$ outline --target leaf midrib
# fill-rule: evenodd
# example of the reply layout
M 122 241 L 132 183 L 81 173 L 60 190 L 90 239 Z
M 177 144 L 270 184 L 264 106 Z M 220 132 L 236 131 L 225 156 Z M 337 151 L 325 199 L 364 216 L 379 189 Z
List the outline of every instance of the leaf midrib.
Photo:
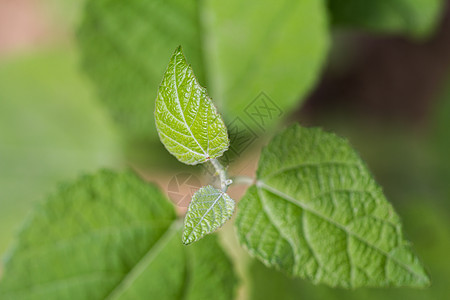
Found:
M 174 73 L 173 78 L 175 85 L 175 90 L 177 106 L 179 108 L 181 116 L 182 116 L 184 124 L 186 128 L 196 143 L 200 148 L 203 152 L 205 156 L 205 158 L 209 156 L 205 151 L 205 149 L 201 146 L 196 137 L 195 137 L 186 121 L 179 97 L 178 87 L 179 87 L 177 80 L 176 72 L 177 56 L 179 55 L 178 53 L 174 60 L 173 69 Z M 198 84 L 195 79 L 194 78 L 194 82 Z M 201 101 L 201 99 L 198 100 Z
M 175 220 L 168 228 L 146 253 L 137 263 L 123 278 L 111 291 L 105 298 L 105 300 L 111 300 L 118 299 L 131 285 L 145 270 L 147 266 L 151 263 L 170 241 L 174 234 L 181 228 L 182 224 L 181 220 Z
M 104 227 L 97 230 L 91 231 L 71 237 L 67 239 L 58 240 L 48 244 L 44 244 L 37 247 L 32 248 L 24 250 L 25 251 L 21 253 L 26 257 L 30 257 L 41 251 L 51 251 L 51 249 L 61 247 L 70 247 L 74 242 L 78 243 L 84 239 L 89 239 L 106 234 L 116 234 L 121 231 L 146 227 L 151 228 L 166 226 L 161 224 L 157 224 L 153 222 L 141 222 L 139 223 L 133 223 L 126 226 L 118 226 Z
M 354 237 L 371 248 L 379 252 L 396 263 L 401 267 L 410 273 L 414 275 L 422 280 L 427 281 L 427 279 L 422 275 L 417 273 L 409 267 L 409 266 L 398 260 L 387 252 L 370 243 L 362 237 L 351 231 L 350 231 L 344 226 L 327 217 L 316 210 L 310 207 L 296 199 L 290 196 L 267 184 L 260 180 L 257 180 L 256 186 L 258 190 L 264 189 L 274 194 L 295 205 L 298 206 L 324 220 L 342 230 L 347 234 Z
M 210 212 L 217 203 L 222 196 L 223 198 L 223 194 L 225 193 L 218 193 L 219 195 L 213 202 L 213 203 L 206 211 L 202 216 L 198 223 L 193 227 L 191 232 L 190 233 L 186 238 L 186 240 L 190 239 L 194 232 L 197 227 L 201 225 L 201 223 L 209 212 Z

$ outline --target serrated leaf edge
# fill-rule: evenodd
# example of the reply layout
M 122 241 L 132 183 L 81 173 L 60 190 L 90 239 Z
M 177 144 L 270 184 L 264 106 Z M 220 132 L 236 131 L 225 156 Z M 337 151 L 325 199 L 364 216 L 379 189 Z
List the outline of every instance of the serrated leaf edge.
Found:
M 258 195 L 261 196 L 260 191 L 265 189 L 266 190 L 297 206 L 299 206 L 303 209 L 311 213 L 344 231 L 346 234 L 351 236 L 359 240 L 366 245 L 382 254 L 396 263 L 404 269 L 418 278 L 420 278 L 424 282 L 429 283 L 429 278 L 417 273 L 413 270 L 407 265 L 400 261 L 399 261 L 394 257 L 390 255 L 390 253 L 383 250 L 370 243 L 360 236 L 350 231 L 346 228 L 340 224 L 334 221 L 301 202 L 290 196 L 274 188 L 260 180 L 256 182 L 256 186 L 258 191 Z
M 191 237 L 194 232 L 194 228 L 195 230 L 201 223 L 204 219 L 205 217 L 213 208 L 216 205 L 220 198 L 226 195 L 233 201 L 233 212 L 228 216 L 227 217 L 224 223 L 229 220 L 230 220 L 236 208 L 235 201 L 224 192 L 219 190 L 218 191 L 220 192 L 215 194 L 220 195 L 215 199 L 213 203 L 202 216 L 198 223 L 194 226 L 188 236 L 183 235 L 182 240 L 183 244 L 188 245 L 194 242 L 187 242 L 187 240 Z M 186 222 L 186 220 L 190 210 L 189 210 L 193 202 L 192 200 L 189 206 L 188 211 L 186 215 L 185 220 Z M 222 227 L 225 224 L 222 224 L 222 225 L 215 229 L 214 231 L 215 231 Z M 185 221 L 184 227 L 186 228 L 186 223 Z M 208 234 L 212 233 L 211 231 L 210 233 L 206 233 Z M 214 194 L 209 194 L 212 195 Z
M 227 144 L 217 155 L 213 155 L 209 154 L 209 132 L 207 132 L 208 136 L 208 146 L 206 150 L 202 147 L 192 132 L 186 121 L 185 116 L 181 107 L 181 102 L 180 104 L 178 89 L 175 89 L 177 97 L 176 96 L 177 107 L 183 119 L 182 120 L 188 131 L 191 136 L 199 147 L 203 152 L 203 154 L 192 150 L 187 147 L 166 134 L 160 131 L 157 124 L 156 125 L 157 132 L 161 141 L 162 141 L 161 136 L 162 135 L 184 148 L 195 155 L 204 156 L 203 160 L 191 163 L 182 162 L 189 165 L 194 165 L 205 162 L 213 158 L 217 158 L 221 156 L 229 149 L 230 141 L 228 135 L 228 131 L 226 126 L 220 114 L 217 110 L 217 108 L 211 98 L 208 94 L 206 88 L 201 85 L 198 80 L 193 71 L 192 71 L 192 75 L 195 81 L 199 88 L 204 91 L 206 97 L 209 101 L 211 105 L 216 116 L 214 120 L 218 119 L 221 120 L 225 134 L 227 137 Z M 180 44 L 174 52 L 171 57 L 170 62 L 172 59 L 176 60 L 176 56 L 181 55 L 184 61 L 189 69 L 193 70 L 191 64 L 188 64 L 185 56 L 182 50 L 182 46 Z M 176 84 L 176 65 L 174 62 L 174 81 Z M 164 80 L 164 76 L 159 85 L 158 92 L 161 87 Z M 169 65 L 165 70 L 164 74 L 166 74 L 169 69 Z M 156 116 L 156 110 L 157 108 L 155 104 L 154 116 Z M 173 155 L 169 150 L 163 142 L 164 147 Z M 162 101 L 166 107 L 167 107 L 166 101 Z M 209 128 L 210 124 L 209 122 L 206 127 Z M 167 123 L 166 126 L 170 127 Z

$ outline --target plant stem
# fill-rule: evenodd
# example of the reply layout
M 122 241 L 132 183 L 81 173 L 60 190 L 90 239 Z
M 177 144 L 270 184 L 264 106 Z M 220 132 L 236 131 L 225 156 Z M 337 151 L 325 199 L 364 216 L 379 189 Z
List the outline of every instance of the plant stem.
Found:
M 230 179 L 232 179 L 234 184 L 238 184 L 251 185 L 255 183 L 255 179 L 247 176 L 234 176 Z
M 210 159 L 210 161 L 214 167 L 219 176 L 221 184 L 221 188 L 223 192 L 227 192 L 226 191 L 228 187 L 232 182 L 230 179 L 228 179 L 226 170 L 225 169 L 220 162 L 216 159 Z

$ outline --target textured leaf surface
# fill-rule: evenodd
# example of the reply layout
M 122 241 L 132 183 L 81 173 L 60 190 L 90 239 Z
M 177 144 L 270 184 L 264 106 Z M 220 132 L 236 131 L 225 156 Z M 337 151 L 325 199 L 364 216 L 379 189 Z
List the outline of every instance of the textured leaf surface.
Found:
M 251 253 L 267 265 L 283 270 L 292 275 L 310 279 L 314 282 L 343 287 L 378 286 L 425 286 L 429 284 L 429 280 L 417 257 L 412 253 L 408 242 L 404 240 L 399 218 L 385 198 L 380 187 L 376 183 L 365 165 L 345 140 L 317 129 L 306 129 L 296 125 L 286 130 L 272 140 L 262 153 L 257 173 L 258 182 L 248 190 L 240 203 L 236 222 L 240 241 Z
M 433 284 L 427 289 L 395 288 L 376 289 L 370 288 L 361 288 L 354 290 L 339 289 L 313 285 L 307 281 L 296 278 L 292 278 L 272 269 L 267 268 L 262 264 L 255 261 L 250 264 L 249 274 L 251 274 L 249 292 L 251 300 L 271 300 L 275 299 L 292 300 L 298 299 L 319 300 L 362 300 L 396 300 L 400 299 L 417 300 L 428 300 L 433 299 L 446 300 L 448 293 L 448 287 L 450 283 L 450 261 L 447 260 L 450 249 L 450 224 L 447 212 L 443 207 L 436 207 L 431 198 L 424 198 L 420 202 L 412 200 L 408 197 L 410 201 L 401 210 L 404 221 L 408 226 L 408 235 L 414 238 L 414 244 L 427 263 L 433 276 Z
M 158 91 L 156 102 L 155 117 L 159 137 L 169 152 L 182 162 L 193 165 L 204 162 L 209 159 L 220 157 L 228 148 L 229 142 L 226 128 L 213 103 L 206 93 L 206 89 L 200 86 L 195 77 L 192 68 L 188 65 L 180 47 L 178 47 L 170 60 L 169 64 Z
M 146 184 L 130 173 L 119 174 L 103 171 L 96 175 L 83 177 L 72 185 L 66 186 L 37 209 L 20 234 L 17 243 L 6 263 L 4 276 L 0 284 L 0 299 L 146 299 L 150 295 L 155 299 L 232 299 L 235 281 L 230 263 L 212 235 L 189 248 L 180 244 L 181 224 L 177 219 L 173 207 L 155 186 Z
M 266 127 L 280 120 L 280 116 L 272 110 L 285 112 L 296 105 L 314 84 L 327 54 L 329 40 L 326 5 L 321 0 L 246 1 L 242 6 L 242 1 L 232 0 L 226 2 L 216 0 L 198 1 L 164 0 L 143 1 L 137 0 L 122 1 L 100 0 L 88 0 L 84 18 L 78 35 L 83 53 L 84 68 L 95 83 L 103 100 L 107 105 L 128 136 L 137 136 L 157 140 L 154 124 L 149 115 L 154 109 L 153 99 L 166 66 L 167 57 L 178 44 L 182 46 L 201 84 L 208 88 L 209 93 L 218 105 L 228 123 L 239 116 L 247 126 L 254 128 Z M 258 101 L 252 102 L 264 90 L 276 105 Z
M 183 237 L 183 244 L 189 244 L 198 241 L 206 235 L 213 232 L 223 225 L 226 221 L 230 219 L 235 209 L 235 202 L 225 193 L 211 186 L 207 186 L 200 189 L 195 193 L 189 206 L 185 221 Z
M 425 37 L 432 33 L 438 23 L 443 7 L 444 1 L 440 0 L 340 0 L 328 0 L 328 4 L 330 9 L 332 22 L 334 25 L 347 27 L 362 28 L 378 32 L 392 33 L 409 35 L 415 37 Z

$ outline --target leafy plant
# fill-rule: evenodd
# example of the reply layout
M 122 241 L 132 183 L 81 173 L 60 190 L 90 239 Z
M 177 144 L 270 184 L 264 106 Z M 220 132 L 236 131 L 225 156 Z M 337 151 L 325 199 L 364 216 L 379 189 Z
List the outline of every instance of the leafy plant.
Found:
M 401 34 L 417 39 L 429 37 L 436 25 L 444 0 L 354 0 L 206 1 L 155 0 L 151 1 L 88 0 L 78 34 L 84 70 L 94 83 L 101 99 L 121 128 L 128 148 L 149 157 L 160 165 L 169 166 L 158 151 L 187 165 L 199 165 L 212 168 L 219 183 L 200 187 L 193 196 L 183 222 L 170 202 L 154 184 L 147 184 L 132 172 L 98 171 L 61 187 L 34 211 L 23 226 L 0 271 L 0 299 L 219 299 L 233 299 L 236 295 L 241 258 L 229 257 L 232 252 L 215 233 L 236 214 L 234 221 L 237 240 L 254 259 L 250 264 L 252 275 L 245 279 L 252 299 L 295 299 L 299 297 L 318 299 L 324 295 L 330 299 L 384 297 L 423 299 L 441 297 L 448 286 L 447 264 L 440 262 L 449 249 L 447 218 L 427 206 L 414 206 L 413 218 L 406 213 L 406 224 L 413 240 L 420 241 L 418 232 L 428 231 L 422 245 L 430 246 L 425 256 L 434 276 L 434 289 L 417 292 L 407 287 L 428 287 L 430 279 L 404 236 L 400 219 L 363 161 L 346 140 L 317 128 L 304 128 L 297 124 L 278 132 L 262 151 L 255 178 L 229 175 L 224 156 L 233 152 L 233 122 L 240 120 L 260 137 L 273 132 L 281 118 L 270 118 L 259 124 L 248 108 L 263 91 L 276 101 L 280 116 L 300 105 L 316 82 L 329 53 L 334 28 L 362 29 L 380 33 Z M 10 223 L 15 222 L 14 206 L 23 206 L 18 199 L 32 200 L 56 180 L 72 177 L 77 169 L 90 170 L 119 164 L 116 141 L 97 106 L 91 111 L 83 86 L 59 65 L 53 52 L 40 63 L 26 60 L 17 67 L 27 69 L 28 82 L 12 68 L 0 66 L 0 97 L 15 99 L 9 103 L 0 101 L 0 123 L 6 139 L 0 145 L 2 192 L 0 207 L 1 230 L 0 251 Z M 238 182 L 250 186 L 237 205 L 227 191 Z M 166 67 L 166 56 L 179 44 L 183 45 L 193 67 L 189 66 L 180 47 L 174 53 L 159 85 L 161 75 Z M 57 71 L 51 79 L 39 73 L 43 66 L 57 62 Z M 441 144 L 443 179 L 448 173 L 445 163 L 447 145 Z M 442 136 L 447 136 L 448 116 L 442 108 Z M 358 287 L 389 287 L 405 287 L 401 289 L 352 290 Z M 23 106 L 28 110 L 15 124 L 12 118 Z M 48 109 L 63 104 L 63 115 Z M 432 241 L 446 240 L 441 251 Z M 393 160 L 392 150 L 387 150 L 390 160 L 382 160 L 386 166 Z M 395 180 L 396 189 L 403 191 L 404 185 Z M 39 123 L 39 115 L 53 121 Z M 26 167 L 12 171 L 19 161 Z M 12 134 L 5 130 L 12 126 L 18 128 Z M 141 172 L 142 166 L 127 158 Z M 207 86 L 214 103 L 202 86 Z
M 300 105 L 309 91 L 315 84 L 329 53 L 332 28 L 364 29 L 380 33 L 399 34 L 426 39 L 437 25 L 444 0 L 298 0 L 264 1 L 250 0 L 243 6 L 242 1 L 232 0 L 225 2 L 216 0 L 200 1 L 160 0 L 147 1 L 89 0 L 78 33 L 80 46 L 82 50 L 84 69 L 95 84 L 102 99 L 128 138 L 156 141 L 154 122 L 148 118 L 148 112 L 154 109 L 154 103 L 148 100 L 157 92 L 160 75 L 165 69 L 166 54 L 181 43 L 196 72 L 199 82 L 206 86 L 220 109 L 227 125 L 238 117 L 254 130 L 260 130 L 260 126 L 245 112 L 246 107 L 257 97 L 263 86 L 265 93 L 275 100 L 282 111 L 287 112 Z M 265 130 L 278 123 L 281 119 L 273 118 L 264 124 Z
M 179 161 L 189 165 L 212 164 L 221 185 L 201 187 L 192 198 L 183 225 L 171 205 L 157 187 L 145 183 L 130 172 L 121 173 L 105 171 L 81 178 L 73 184 L 64 186 L 35 211 L 24 227 L 5 265 L 5 277 L 0 283 L 1 299 L 65 299 L 72 298 L 95 299 L 133 299 L 146 297 L 149 293 L 158 299 L 172 299 L 180 297 L 191 299 L 232 299 L 237 282 L 231 263 L 215 236 L 208 236 L 230 219 L 235 209 L 235 202 L 226 192 L 234 182 L 245 182 L 250 186 L 238 205 L 236 229 L 239 242 L 249 253 L 268 267 L 280 270 L 290 275 L 335 287 L 353 288 L 367 286 L 376 287 L 395 286 L 426 287 L 431 281 L 403 235 L 400 219 L 365 165 L 346 140 L 316 128 L 304 128 L 296 124 L 276 135 L 262 151 L 256 178 L 230 177 L 219 159 L 229 148 L 228 129 L 205 90 L 199 83 L 179 46 L 171 58 L 157 94 L 155 109 L 156 127 L 162 143 Z
M 154 122 L 147 114 L 154 109 L 154 103 L 148 100 L 156 94 L 161 73 L 165 71 L 167 54 L 182 43 L 201 84 L 208 86 L 210 93 L 217 102 L 227 124 L 239 117 L 255 131 L 260 128 L 244 110 L 259 95 L 263 86 L 266 94 L 275 99 L 281 110 L 286 111 L 296 107 L 315 83 L 326 58 L 330 40 L 327 23 L 327 9 L 324 2 L 315 0 L 248 1 L 244 7 L 241 1 L 198 1 L 162 0 L 144 1 L 90 0 L 87 4 L 84 17 L 78 33 L 83 59 L 84 69 L 95 84 L 102 99 L 129 139 L 146 139 L 158 144 Z M 279 122 L 280 118 L 266 120 L 267 129 Z M 277 83 L 272 82 L 275 75 Z M 243 37 L 236 41 L 238 35 Z
M 309 278 L 318 283 L 347 287 L 399 285 L 426 286 L 430 281 L 417 259 L 411 252 L 409 244 L 403 238 L 399 219 L 365 166 L 346 141 L 317 129 L 305 129 L 296 125 L 284 131 L 271 141 L 261 156 L 255 185 L 251 186 L 241 201 L 237 221 L 237 230 L 241 243 L 255 256 L 270 266 L 284 270 L 296 276 Z M 184 242 L 191 243 L 216 229 L 229 218 L 234 206 L 225 192 L 232 182 L 217 159 L 227 149 L 226 130 L 205 91 L 198 83 L 182 55 L 181 48 L 177 48 L 169 64 L 158 93 L 155 115 L 158 132 L 167 149 L 182 162 L 195 165 L 210 160 L 220 177 L 222 191 L 208 186 L 199 190 L 194 196 L 186 215 Z
M 405 285 L 416 286 L 427 286 L 430 280 L 403 237 L 399 219 L 364 164 L 346 141 L 319 129 L 308 129 L 295 125 L 276 136 L 262 152 L 255 184 L 250 187 L 241 201 L 236 224 L 239 239 L 249 252 L 269 266 L 275 267 L 293 275 L 310 279 L 315 282 L 344 287 Z M 158 92 L 155 115 L 158 132 L 166 148 L 182 162 L 189 164 L 198 164 L 210 160 L 220 177 L 221 191 L 208 186 L 199 190 L 193 197 L 185 220 L 184 243 L 194 242 L 221 226 L 229 217 L 235 205 L 225 193 L 232 180 L 228 179 L 226 172 L 217 159 L 228 147 L 226 129 L 203 88 L 198 84 L 179 47 L 172 56 Z
M 101 171 L 94 175 L 84 176 L 73 184 L 64 186 L 36 210 L 23 229 L 5 268 L 5 277 L 0 284 L 0 299 L 145 299 L 150 294 L 157 299 L 173 299 L 183 297 L 187 299 L 231 299 L 236 282 L 231 263 L 221 249 L 215 237 L 211 237 L 187 249 L 179 241 L 182 224 L 177 219 L 173 207 L 156 186 L 146 184 L 130 172 L 120 173 Z

